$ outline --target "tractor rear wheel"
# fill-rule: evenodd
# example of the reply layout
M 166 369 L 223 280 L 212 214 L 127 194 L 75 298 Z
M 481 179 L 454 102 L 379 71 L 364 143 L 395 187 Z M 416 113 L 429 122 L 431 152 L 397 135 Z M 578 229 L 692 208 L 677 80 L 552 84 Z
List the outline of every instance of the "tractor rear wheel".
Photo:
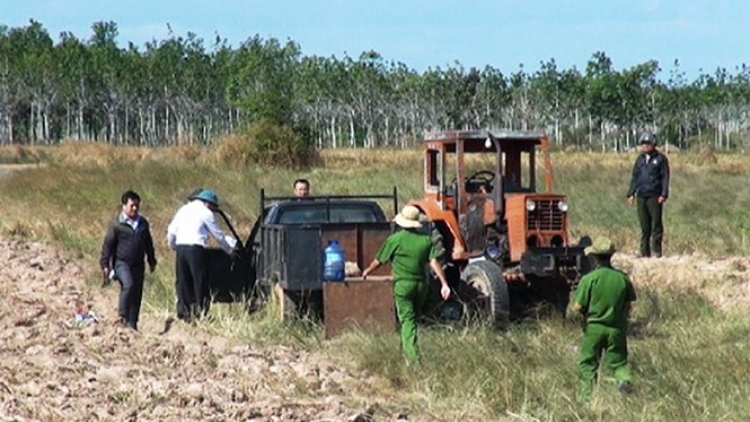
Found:
M 474 318 L 487 321 L 495 325 L 501 326 L 508 322 L 510 314 L 510 298 L 508 288 L 503 275 L 502 267 L 491 261 L 481 260 L 469 263 L 462 273 L 462 281 L 459 293 L 465 308 L 464 315 Z

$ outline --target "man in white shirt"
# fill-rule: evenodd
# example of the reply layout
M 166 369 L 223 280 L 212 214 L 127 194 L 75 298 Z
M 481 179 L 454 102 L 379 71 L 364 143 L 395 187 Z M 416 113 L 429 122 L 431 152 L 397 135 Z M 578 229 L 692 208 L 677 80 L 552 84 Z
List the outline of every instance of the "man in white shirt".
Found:
M 167 240 L 170 248 L 176 251 L 177 305 L 177 317 L 186 321 L 205 316 L 208 311 L 210 303 L 210 297 L 205 249 L 211 235 L 228 255 L 233 255 L 236 239 L 226 235 L 217 224 L 213 211 L 218 208 L 218 197 L 211 189 L 205 189 L 190 197 L 190 201 L 179 209 L 168 226 Z

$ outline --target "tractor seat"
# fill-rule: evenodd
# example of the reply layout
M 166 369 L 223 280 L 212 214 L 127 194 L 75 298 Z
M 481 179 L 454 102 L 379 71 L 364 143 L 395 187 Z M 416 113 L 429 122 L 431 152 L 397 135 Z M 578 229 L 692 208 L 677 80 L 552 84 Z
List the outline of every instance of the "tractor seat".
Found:
M 466 183 L 466 193 L 492 193 L 492 185 L 486 182 L 470 181 Z M 481 189 L 484 188 L 484 192 L 483 189 Z

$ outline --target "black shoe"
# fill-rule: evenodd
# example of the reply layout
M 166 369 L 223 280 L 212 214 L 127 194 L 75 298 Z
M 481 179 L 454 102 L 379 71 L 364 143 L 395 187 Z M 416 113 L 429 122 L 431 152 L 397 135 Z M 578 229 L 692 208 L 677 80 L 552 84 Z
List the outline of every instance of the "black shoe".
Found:
M 624 395 L 628 395 L 633 393 L 633 388 L 632 384 L 628 381 L 627 381 L 620 383 L 618 386 L 618 391 Z

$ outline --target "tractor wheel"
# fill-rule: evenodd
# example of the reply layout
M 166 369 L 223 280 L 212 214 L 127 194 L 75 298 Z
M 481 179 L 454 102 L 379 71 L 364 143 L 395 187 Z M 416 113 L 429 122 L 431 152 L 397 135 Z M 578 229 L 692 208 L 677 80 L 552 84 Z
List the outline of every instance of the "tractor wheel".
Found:
M 510 298 L 508 288 L 503 275 L 502 267 L 491 261 L 483 260 L 469 263 L 462 273 L 462 284 L 459 293 L 466 309 L 464 315 L 482 320 L 488 321 L 494 325 L 502 326 L 509 320 L 510 312 Z

